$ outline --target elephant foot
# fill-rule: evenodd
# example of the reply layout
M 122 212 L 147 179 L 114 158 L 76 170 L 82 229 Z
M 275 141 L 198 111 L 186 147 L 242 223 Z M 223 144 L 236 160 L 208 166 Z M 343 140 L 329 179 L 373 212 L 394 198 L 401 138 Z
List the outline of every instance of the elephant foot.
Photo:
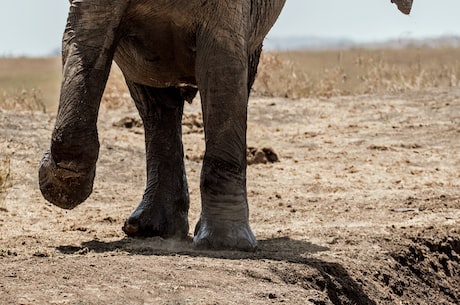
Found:
M 126 220 L 122 229 L 129 237 L 148 237 L 159 236 L 165 238 L 186 238 L 188 234 L 189 228 L 187 211 L 168 211 L 166 207 L 150 204 L 143 200 L 137 208 Z
M 95 174 L 95 165 L 89 170 L 83 170 L 79 169 L 75 162 L 63 162 L 56 164 L 49 150 L 44 155 L 40 163 L 39 170 L 39 183 L 40 189 L 45 199 L 57 206 L 64 209 L 72 209 L 88 198 L 92 191 Z
M 195 227 L 195 235 L 193 241 L 197 248 L 219 250 L 236 250 L 252 252 L 256 250 L 257 246 L 257 241 L 247 221 L 236 222 L 223 221 L 225 222 L 206 221 L 203 216 Z

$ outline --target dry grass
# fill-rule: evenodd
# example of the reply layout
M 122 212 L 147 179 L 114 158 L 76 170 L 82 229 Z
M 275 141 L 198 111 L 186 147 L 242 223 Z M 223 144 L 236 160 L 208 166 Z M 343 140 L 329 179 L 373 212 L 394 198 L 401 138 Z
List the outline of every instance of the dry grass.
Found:
M 107 83 L 101 103 L 101 107 L 104 109 L 114 109 L 131 102 L 131 98 L 125 81 L 122 73 L 118 66 L 114 63 L 112 66 L 108 82 Z
M 455 87 L 460 85 L 460 60 L 458 56 L 460 48 L 443 47 L 439 48 L 418 48 L 367 50 L 356 49 L 337 51 L 305 51 L 263 54 L 254 90 L 257 94 L 269 96 L 283 96 L 291 98 L 314 97 L 326 97 L 344 95 L 390 93 L 441 87 Z
M 52 58 L 0 58 L 0 108 L 13 110 L 52 111 L 56 111 L 59 94 L 61 71 L 60 58 L 54 57 Z
M 27 111 L 41 111 L 45 113 L 47 109 L 45 104 L 43 98 L 42 92 L 38 89 L 32 88 L 31 90 L 21 89 L 17 89 L 17 91 L 8 92 L 4 91 L 0 97 L 0 104 L 1 108 L 6 110 Z
M 304 51 L 273 53 L 264 53 L 260 63 L 258 76 L 254 85 L 253 94 L 261 96 L 279 96 L 291 98 L 325 97 L 349 95 L 393 93 L 439 87 L 456 87 L 460 85 L 460 48 L 446 47 L 433 48 L 427 47 L 409 47 L 402 49 L 386 49 L 372 50 L 358 49 L 327 51 Z M 0 59 L 0 109 L 35 110 L 55 112 L 58 100 L 61 70 L 59 58 L 31 59 Z M 113 65 L 112 72 L 103 97 L 102 105 L 103 109 L 117 108 L 121 105 L 132 102 L 121 72 L 117 66 Z
M 460 48 L 426 48 L 417 48 L 369 50 L 357 49 L 334 51 L 304 51 L 273 53 L 269 52 L 263 53 L 260 64 L 257 78 L 253 88 L 253 95 L 263 96 L 297 98 L 312 98 L 348 95 L 394 93 L 431 88 L 460 86 Z M 110 109 L 130 101 L 129 95 L 121 73 L 114 64 L 111 75 L 103 100 L 103 105 Z

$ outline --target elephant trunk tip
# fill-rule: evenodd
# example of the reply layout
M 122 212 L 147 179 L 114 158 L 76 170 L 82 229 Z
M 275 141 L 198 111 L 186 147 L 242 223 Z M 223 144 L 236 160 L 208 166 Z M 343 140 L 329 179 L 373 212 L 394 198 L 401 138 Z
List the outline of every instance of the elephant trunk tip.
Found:
M 396 4 L 399 10 L 404 14 L 409 15 L 411 11 L 413 0 L 391 0 L 391 2 Z

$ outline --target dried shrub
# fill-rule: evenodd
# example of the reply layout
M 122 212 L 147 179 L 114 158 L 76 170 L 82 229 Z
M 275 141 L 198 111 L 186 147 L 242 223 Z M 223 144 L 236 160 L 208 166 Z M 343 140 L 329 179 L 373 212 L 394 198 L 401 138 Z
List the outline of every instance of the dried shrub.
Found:
M 300 67 L 298 61 L 284 58 L 281 53 L 263 53 L 261 57 L 261 62 L 259 66 L 258 73 L 253 89 L 255 94 L 258 95 L 273 97 L 283 97 L 295 99 L 297 98 L 320 97 L 329 97 L 342 95 L 348 93 L 342 89 L 342 84 L 346 82 L 348 78 L 347 74 L 342 66 L 328 67 L 322 68 L 321 71 L 309 70 L 304 67 Z
M 379 56 L 374 57 L 357 57 L 356 64 L 363 70 L 362 74 L 358 76 L 362 83 L 357 89 L 357 93 L 379 93 L 388 92 L 392 93 L 410 90 L 420 90 L 428 88 L 449 87 L 459 86 L 458 80 L 460 69 L 460 65 L 458 61 L 454 61 L 451 65 L 444 64 L 432 66 L 425 64 L 419 58 L 416 62 L 405 65 L 395 64 L 387 61 Z
M 0 160 L 0 212 L 3 211 L 7 211 L 6 207 L 5 206 L 5 198 L 10 176 L 10 158 L 6 156 Z
M 24 89 L 16 90 L 11 93 L 11 92 L 4 91 L 0 97 L 0 108 L 5 110 L 22 111 L 40 111 L 46 114 L 46 106 L 43 101 L 43 97 L 40 90 L 35 88 L 30 90 Z
M 297 98 L 310 95 L 313 89 L 313 85 L 307 74 L 300 71 L 295 67 L 295 63 L 291 61 L 282 59 L 281 57 L 273 53 L 262 53 L 258 69 L 258 73 L 253 88 L 253 94 L 263 96 L 273 97 L 278 96 L 290 98 Z

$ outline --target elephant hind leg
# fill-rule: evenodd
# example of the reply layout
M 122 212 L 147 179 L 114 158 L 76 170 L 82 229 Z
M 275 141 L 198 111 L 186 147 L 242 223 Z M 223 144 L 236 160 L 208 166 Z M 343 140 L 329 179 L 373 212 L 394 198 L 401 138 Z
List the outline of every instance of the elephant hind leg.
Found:
M 144 123 L 146 151 L 147 173 L 147 184 L 141 203 L 127 219 L 123 227 L 124 232 L 130 236 L 153 236 L 185 238 L 189 230 L 188 218 L 189 200 L 183 155 L 183 148 L 181 136 L 181 123 L 184 101 L 180 89 L 175 87 L 165 88 L 153 88 L 128 81 L 128 86 Z

